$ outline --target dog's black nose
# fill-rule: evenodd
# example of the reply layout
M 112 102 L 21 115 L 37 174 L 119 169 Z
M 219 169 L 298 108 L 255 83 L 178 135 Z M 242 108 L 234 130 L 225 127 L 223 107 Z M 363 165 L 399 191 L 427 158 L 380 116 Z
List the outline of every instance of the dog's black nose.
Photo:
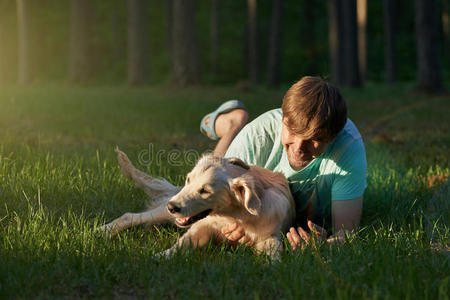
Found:
M 180 207 L 177 206 L 172 204 L 172 203 L 169 202 L 167 206 L 170 213 L 175 213 L 180 212 L 181 208 L 180 210 Z

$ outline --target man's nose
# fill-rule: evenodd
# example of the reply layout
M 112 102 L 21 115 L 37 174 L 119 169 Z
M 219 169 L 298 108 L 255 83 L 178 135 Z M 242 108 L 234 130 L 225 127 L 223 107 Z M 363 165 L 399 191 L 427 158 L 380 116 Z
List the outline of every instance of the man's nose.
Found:
M 294 143 L 293 142 L 293 147 L 295 151 L 296 152 L 300 152 L 305 150 L 303 149 L 305 146 L 305 141 L 302 139 L 296 139 Z

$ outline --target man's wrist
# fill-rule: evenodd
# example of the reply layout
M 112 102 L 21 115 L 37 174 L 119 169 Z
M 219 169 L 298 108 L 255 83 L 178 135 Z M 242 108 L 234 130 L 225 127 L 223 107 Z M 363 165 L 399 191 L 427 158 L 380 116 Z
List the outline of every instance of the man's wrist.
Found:
M 337 242 L 342 243 L 346 240 L 347 237 L 351 237 L 356 235 L 356 232 L 353 230 L 349 230 L 341 229 L 338 231 L 333 235 L 328 238 L 326 242 L 329 244 L 333 244 Z

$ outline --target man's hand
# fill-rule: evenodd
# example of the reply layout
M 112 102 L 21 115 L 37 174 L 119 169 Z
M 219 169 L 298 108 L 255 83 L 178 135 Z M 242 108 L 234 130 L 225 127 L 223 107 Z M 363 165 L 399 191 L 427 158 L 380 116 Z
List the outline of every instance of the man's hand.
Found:
M 327 235 L 327 231 L 323 228 L 315 224 L 308 220 L 308 226 L 313 234 L 313 236 L 305 231 L 302 227 L 298 227 L 297 230 L 292 226 L 286 236 L 294 252 L 300 245 L 302 249 L 306 245 L 310 245 L 317 242 L 321 242 L 326 240 Z
M 244 228 L 237 223 L 233 223 L 235 224 L 230 224 L 223 227 L 222 227 L 221 231 L 225 238 L 229 240 L 230 244 L 235 245 L 239 243 L 248 245 L 252 245 L 253 243 L 249 236 L 245 234 Z
M 331 236 L 327 240 L 327 231 L 323 228 L 315 224 L 308 220 L 308 226 L 313 234 L 308 234 L 304 229 L 300 227 L 296 230 L 295 228 L 291 227 L 289 232 L 286 235 L 289 242 L 294 252 L 300 245 L 302 249 L 307 245 L 314 245 L 318 242 L 326 242 L 329 246 L 337 242 L 342 243 L 345 241 L 346 235 L 351 235 L 355 232 L 342 229 L 337 232 Z

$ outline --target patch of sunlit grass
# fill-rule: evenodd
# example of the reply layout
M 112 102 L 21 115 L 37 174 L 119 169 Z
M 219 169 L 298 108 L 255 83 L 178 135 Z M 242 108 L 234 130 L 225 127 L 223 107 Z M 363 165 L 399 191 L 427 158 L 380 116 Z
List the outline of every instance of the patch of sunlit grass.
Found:
M 213 145 L 198 134 L 198 119 L 223 100 L 234 97 L 246 100 L 252 117 L 281 103 L 282 90 L 262 90 L 240 94 L 225 88 L 192 89 L 184 91 L 173 91 L 157 88 L 135 90 L 124 88 L 35 88 L 25 90 L 8 89 L 0 92 L 0 272 L 0 298 L 21 297 L 123 297 L 186 298 L 208 297 L 231 298 L 388 298 L 447 299 L 449 291 L 449 235 L 450 231 L 448 141 L 442 121 L 444 114 L 448 115 L 449 106 L 439 99 L 432 99 L 430 105 L 408 111 L 409 116 L 386 119 L 364 134 L 368 159 L 368 187 L 365 194 L 364 211 L 359 237 L 335 247 L 308 248 L 295 253 L 285 250 L 280 264 L 267 264 L 265 259 L 243 246 L 236 249 L 210 244 L 208 248 L 180 254 L 169 260 L 154 260 L 152 256 L 173 244 L 182 232 L 171 226 L 141 226 L 129 229 L 110 239 L 95 231 L 98 226 L 128 211 L 142 211 L 149 199 L 121 175 L 113 149 L 116 144 L 127 152 L 137 167 L 152 175 L 165 177 L 174 184 L 182 184 L 185 175 L 192 166 L 185 160 L 187 152 L 194 149 L 200 153 Z M 410 92 L 407 86 L 400 85 L 396 88 L 373 86 L 357 91 L 343 91 L 350 103 L 350 116 L 362 128 L 378 121 L 384 112 L 383 103 L 400 109 L 411 102 L 424 100 L 421 96 L 403 97 Z M 153 145 L 152 151 L 162 153 L 158 162 L 156 156 L 143 162 L 140 153 L 149 149 L 149 142 Z M 414 127 L 424 123 L 430 129 L 424 135 Z M 176 149 L 180 156 L 169 164 L 169 153 Z M 434 115 L 426 121 L 424 110 Z M 376 114 L 368 104 L 379 109 Z M 391 136 L 403 137 L 394 141 Z M 379 138 L 383 134 L 389 138 Z

